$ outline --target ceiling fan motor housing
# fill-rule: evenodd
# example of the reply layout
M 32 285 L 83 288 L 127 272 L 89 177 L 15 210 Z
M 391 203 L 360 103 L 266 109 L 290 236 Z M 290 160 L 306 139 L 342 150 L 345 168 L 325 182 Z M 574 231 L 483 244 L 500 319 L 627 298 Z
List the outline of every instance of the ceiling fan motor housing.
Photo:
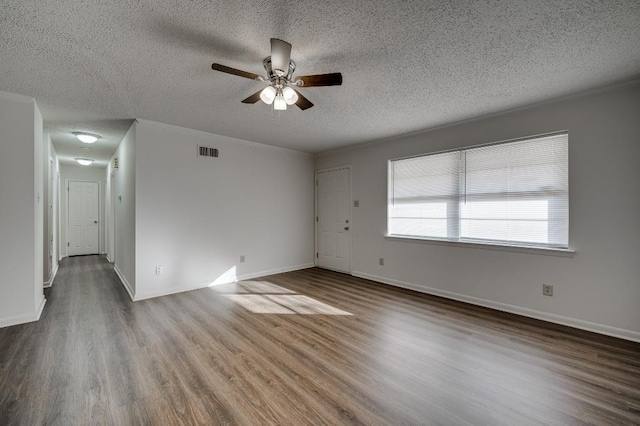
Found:
M 280 78 L 284 79 L 289 82 L 291 79 L 296 66 L 294 62 L 290 60 L 288 72 L 285 76 L 284 72 L 280 70 L 274 70 L 272 67 L 271 56 L 267 56 L 263 61 L 263 65 L 267 73 L 268 79 L 271 81 L 273 81 Z

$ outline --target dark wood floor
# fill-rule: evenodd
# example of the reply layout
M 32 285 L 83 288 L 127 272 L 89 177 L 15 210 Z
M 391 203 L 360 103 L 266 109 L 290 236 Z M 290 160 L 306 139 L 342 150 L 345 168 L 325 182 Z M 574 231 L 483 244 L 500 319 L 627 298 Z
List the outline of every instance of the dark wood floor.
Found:
M 316 268 L 132 303 L 109 264 L 100 256 L 65 258 L 52 289 L 47 291 L 47 303 L 40 322 L 0 329 L 0 425 L 173 424 L 315 425 L 360 424 L 495 425 L 640 424 L 640 345 L 382 285 Z

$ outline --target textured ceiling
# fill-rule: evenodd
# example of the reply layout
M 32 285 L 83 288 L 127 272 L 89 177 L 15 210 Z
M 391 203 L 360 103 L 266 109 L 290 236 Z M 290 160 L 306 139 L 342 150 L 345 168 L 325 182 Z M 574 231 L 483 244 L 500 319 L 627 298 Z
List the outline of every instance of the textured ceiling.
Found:
M 177 1 L 125 0 L 71 1 L 3 0 L 0 16 L 0 90 L 36 97 L 58 152 L 64 157 L 78 156 L 80 144 L 68 135 L 73 131 L 84 130 L 103 135 L 103 140 L 92 147 L 95 158 L 106 160 L 134 118 L 142 118 L 308 152 L 315 152 L 380 139 L 509 109 L 640 77 L 640 1 L 535 0 L 437 1 L 416 0 L 354 1 L 217 1 L 205 0 Z M 342 71 L 343 86 L 300 89 L 316 106 L 305 112 L 294 107 L 280 114 L 263 104 L 247 105 L 239 102 L 266 84 L 210 70 L 212 61 L 263 75 L 262 61 L 269 53 L 269 37 L 285 39 L 293 45 L 292 58 L 297 64 L 296 75 Z

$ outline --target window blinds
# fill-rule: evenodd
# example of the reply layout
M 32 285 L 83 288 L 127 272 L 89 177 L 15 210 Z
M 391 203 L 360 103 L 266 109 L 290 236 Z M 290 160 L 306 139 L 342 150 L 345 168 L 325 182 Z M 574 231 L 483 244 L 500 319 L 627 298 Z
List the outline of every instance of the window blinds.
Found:
M 562 133 L 553 135 L 464 150 L 391 161 L 389 169 L 389 187 L 388 234 L 443 239 L 564 248 L 568 248 L 568 134 Z
M 393 200 L 389 213 L 389 232 L 393 234 L 429 237 L 447 238 L 457 233 L 454 229 L 450 229 L 453 223 L 448 216 L 454 211 L 457 211 L 459 182 L 460 175 L 459 168 L 459 156 L 458 152 L 452 152 L 397 161 L 392 162 L 393 183 L 392 188 Z

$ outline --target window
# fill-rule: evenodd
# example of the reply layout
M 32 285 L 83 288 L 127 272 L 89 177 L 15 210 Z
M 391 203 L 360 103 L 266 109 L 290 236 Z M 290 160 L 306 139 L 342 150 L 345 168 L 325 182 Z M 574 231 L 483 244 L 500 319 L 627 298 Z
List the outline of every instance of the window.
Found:
M 567 132 L 540 137 L 461 150 L 389 161 L 388 235 L 468 242 L 539 247 L 568 248 L 568 137 Z

